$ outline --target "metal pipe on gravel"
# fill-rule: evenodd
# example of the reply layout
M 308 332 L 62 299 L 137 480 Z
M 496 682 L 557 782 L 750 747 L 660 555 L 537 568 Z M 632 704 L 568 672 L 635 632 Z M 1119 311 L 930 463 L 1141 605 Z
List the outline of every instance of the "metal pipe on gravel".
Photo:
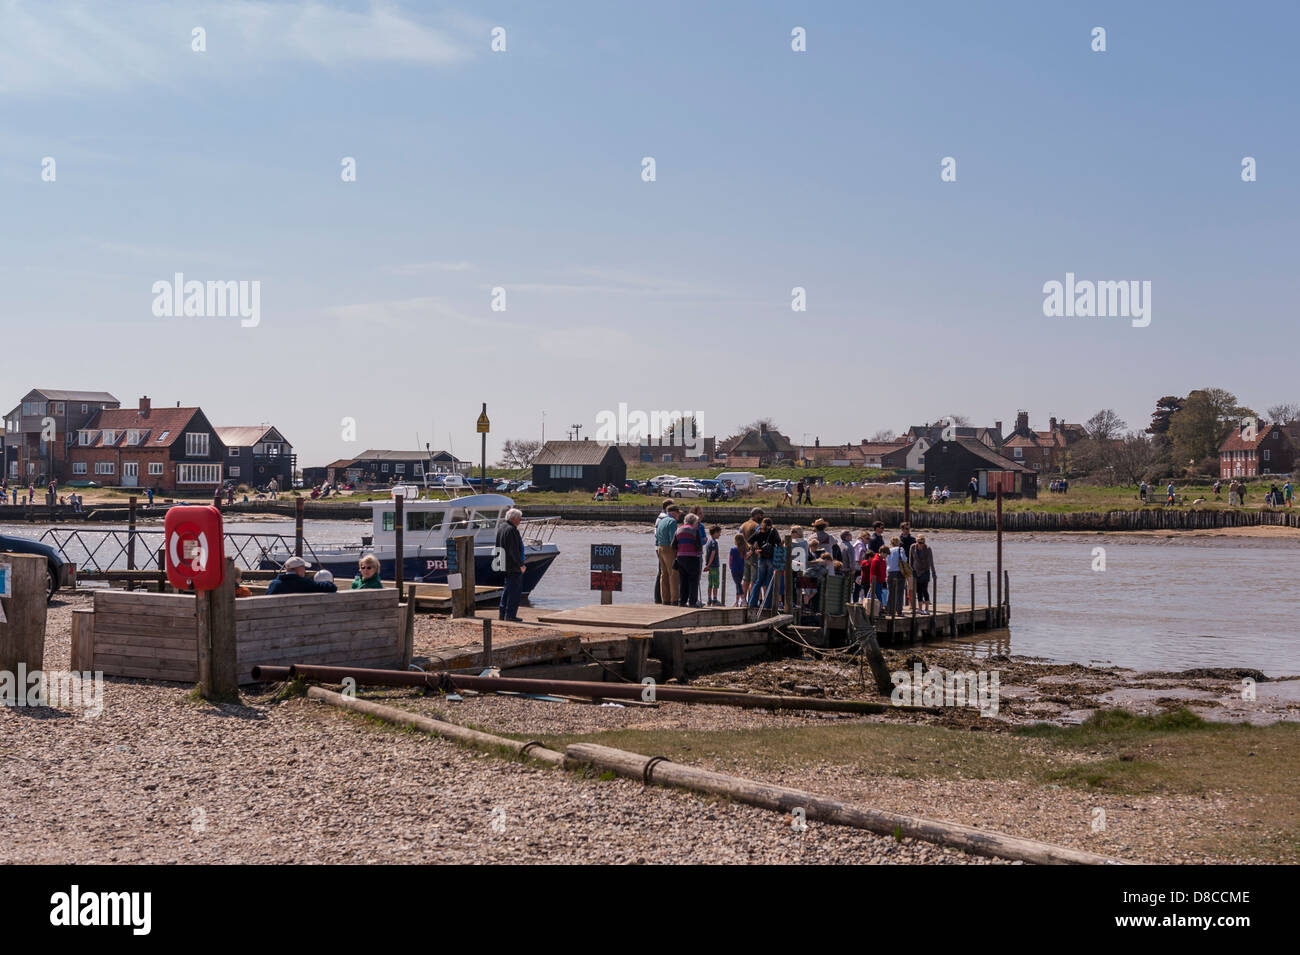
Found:
M 359 684 L 383 686 L 422 686 L 434 689 L 447 688 L 542 694 L 561 694 L 593 698 L 665 701 L 777 710 L 805 710 L 854 713 L 880 713 L 892 711 L 938 713 L 940 708 L 824 698 L 731 693 L 674 686 L 474 676 L 441 672 L 422 672 L 298 664 L 293 664 L 284 675 L 285 668 L 258 667 L 253 670 L 254 679 L 279 680 L 294 678 L 337 684 L 350 677 Z

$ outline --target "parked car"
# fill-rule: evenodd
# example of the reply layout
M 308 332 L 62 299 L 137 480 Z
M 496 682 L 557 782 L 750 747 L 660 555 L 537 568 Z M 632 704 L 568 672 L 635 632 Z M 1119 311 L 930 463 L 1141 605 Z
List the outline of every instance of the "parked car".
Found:
M 52 599 L 59 586 L 75 586 L 75 566 L 64 560 L 54 548 L 35 539 L 0 534 L 0 552 L 40 555 L 46 558 L 48 567 L 47 590 L 47 601 Z
M 530 481 L 524 481 L 514 488 L 513 493 L 526 493 L 538 490 L 538 488 Z
M 707 491 L 700 485 L 693 481 L 680 481 L 676 483 L 668 485 L 664 489 L 669 497 L 678 498 L 688 498 L 703 497 L 707 495 Z

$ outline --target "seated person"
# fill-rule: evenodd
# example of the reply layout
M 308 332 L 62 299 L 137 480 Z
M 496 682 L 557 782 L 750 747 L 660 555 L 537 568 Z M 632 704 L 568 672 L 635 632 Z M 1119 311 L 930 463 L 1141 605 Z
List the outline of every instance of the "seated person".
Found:
M 243 569 L 237 566 L 234 571 L 235 581 L 235 598 L 246 597 L 251 597 L 252 593 L 250 589 L 242 584 L 242 579 Z
M 352 581 L 350 589 L 354 590 L 361 589 L 382 589 L 383 585 L 380 576 L 380 565 L 378 559 L 372 554 L 366 554 L 360 559 L 358 567 L 358 576 Z
M 322 572 L 312 580 L 306 580 L 307 563 L 302 557 L 292 556 L 285 562 L 283 571 L 270 582 L 266 595 L 306 594 L 315 593 L 332 593 L 337 591 L 337 587 L 332 581 L 332 574 L 326 579 L 321 579 L 329 572 Z

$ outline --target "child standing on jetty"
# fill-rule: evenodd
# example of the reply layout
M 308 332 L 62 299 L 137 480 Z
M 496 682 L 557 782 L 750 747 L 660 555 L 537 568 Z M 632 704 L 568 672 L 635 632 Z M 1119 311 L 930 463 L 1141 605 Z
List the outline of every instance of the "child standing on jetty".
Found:
M 705 568 L 707 572 L 707 583 L 708 589 L 707 606 L 721 605 L 718 597 L 720 582 L 719 539 L 721 535 L 722 529 L 719 525 L 713 525 L 708 530 L 709 537 L 705 546 Z

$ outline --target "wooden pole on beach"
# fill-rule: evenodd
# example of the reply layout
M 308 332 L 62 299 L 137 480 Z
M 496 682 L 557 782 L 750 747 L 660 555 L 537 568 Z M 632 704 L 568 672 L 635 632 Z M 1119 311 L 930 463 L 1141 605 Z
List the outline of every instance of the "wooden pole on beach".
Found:
M 295 548 L 294 552 L 295 556 L 302 557 L 303 543 L 303 531 L 304 499 L 300 496 L 296 498 L 295 511 Z
M 1010 596 L 1009 571 L 1003 570 L 1005 584 L 1003 598 L 1004 600 L 1002 626 L 1009 624 L 1010 612 Z
M 394 518 L 395 547 L 394 560 L 394 573 L 395 585 L 399 593 L 404 589 L 404 497 L 401 493 L 394 498 L 395 511 Z
M 985 622 L 990 630 L 994 624 L 994 609 L 992 601 L 992 571 L 986 571 L 986 607 Z
M 156 554 L 156 562 L 159 574 L 157 589 L 157 593 L 165 593 L 167 584 L 165 570 L 165 548 L 160 547 Z
M 970 575 L 970 597 L 969 620 L 969 630 L 973 633 L 975 628 L 974 624 L 975 606 L 975 576 L 973 572 Z
M 127 559 L 127 570 L 136 570 L 135 554 L 136 534 L 137 498 L 133 495 L 128 498 L 128 538 L 126 555 Z M 127 590 L 132 592 L 135 588 L 135 580 L 130 578 L 127 582 Z
M 1002 602 L 1003 568 L 1003 505 L 1001 484 L 999 484 L 996 497 L 996 568 L 998 588 L 998 626 L 1002 625 L 1002 616 L 1001 612 Z
M 904 476 L 904 511 L 903 522 L 910 524 L 911 517 L 910 514 L 910 477 Z
M 951 603 L 950 626 L 950 636 L 955 638 L 957 634 L 956 596 L 957 582 L 957 576 L 953 575 L 952 580 Z
M 455 549 L 459 575 L 462 583 L 452 591 L 452 617 L 475 617 L 475 538 L 472 533 L 451 538 Z

